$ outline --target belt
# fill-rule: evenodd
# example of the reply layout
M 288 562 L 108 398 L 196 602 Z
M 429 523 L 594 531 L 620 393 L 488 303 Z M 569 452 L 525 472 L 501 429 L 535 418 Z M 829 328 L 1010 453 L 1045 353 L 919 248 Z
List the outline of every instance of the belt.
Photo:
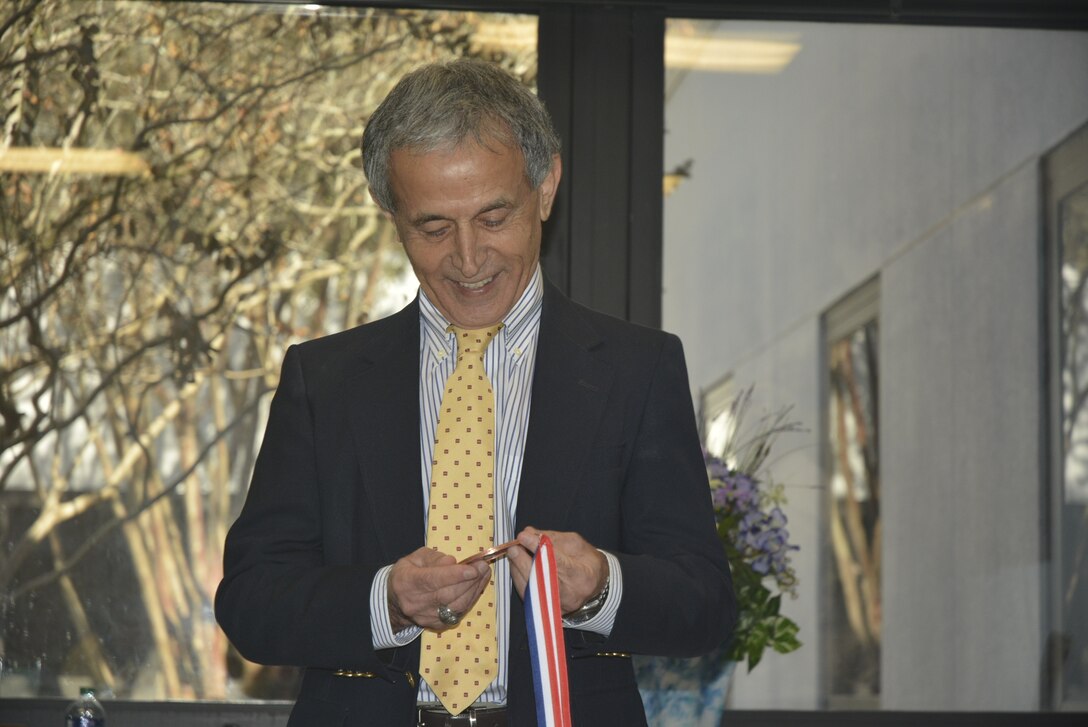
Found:
M 418 709 L 418 727 L 508 727 L 506 706 L 480 707 L 470 707 L 457 716 L 452 715 L 440 705 L 427 706 L 421 705 Z

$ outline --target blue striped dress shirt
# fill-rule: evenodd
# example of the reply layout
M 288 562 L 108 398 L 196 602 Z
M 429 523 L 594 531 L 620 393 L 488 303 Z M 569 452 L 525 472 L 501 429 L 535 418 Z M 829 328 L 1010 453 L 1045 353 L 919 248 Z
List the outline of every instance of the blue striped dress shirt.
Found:
M 543 292 L 542 274 L 539 266 L 521 297 L 504 319 L 504 325 L 485 351 L 484 366 L 496 394 L 495 480 L 496 484 L 494 543 L 513 540 L 516 508 L 528 424 Z M 421 524 L 425 530 L 429 499 L 431 468 L 439 410 L 446 381 L 456 365 L 456 344 L 454 334 L 447 332 L 448 322 L 421 289 L 419 293 L 420 313 L 420 451 L 424 507 Z M 480 702 L 506 704 L 507 661 L 511 599 L 509 562 L 504 558 L 495 562 L 499 663 L 498 676 L 480 697 Z M 415 626 L 394 634 L 390 626 L 387 597 L 388 575 L 392 566 L 387 566 L 376 574 L 371 590 L 371 628 L 374 647 L 380 649 L 404 646 L 420 636 L 423 630 Z M 600 612 L 578 628 L 606 635 L 610 633 L 622 594 L 622 579 L 617 559 L 604 552 L 610 568 L 609 596 Z M 418 697 L 419 702 L 437 702 L 429 686 L 421 679 Z

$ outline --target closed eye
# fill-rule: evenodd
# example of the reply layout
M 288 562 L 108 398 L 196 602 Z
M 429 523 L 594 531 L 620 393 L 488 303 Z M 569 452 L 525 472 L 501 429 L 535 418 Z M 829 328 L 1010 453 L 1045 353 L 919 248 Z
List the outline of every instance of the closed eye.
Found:
M 503 199 L 497 201 L 493 204 L 479 211 L 476 218 L 485 229 L 496 229 L 503 226 L 514 212 L 516 206 L 509 200 Z
M 446 235 L 449 229 L 449 225 L 444 225 L 437 228 L 421 228 L 421 233 L 427 237 L 434 239 L 438 239 Z

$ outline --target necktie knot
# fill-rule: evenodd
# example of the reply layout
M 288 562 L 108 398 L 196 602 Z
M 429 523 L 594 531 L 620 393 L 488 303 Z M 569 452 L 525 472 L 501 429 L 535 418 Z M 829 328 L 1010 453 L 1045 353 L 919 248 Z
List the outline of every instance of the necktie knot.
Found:
M 447 330 L 455 333 L 458 359 L 470 355 L 481 358 L 488 345 L 504 324 L 500 322 L 488 327 L 479 329 L 465 329 L 451 324 Z

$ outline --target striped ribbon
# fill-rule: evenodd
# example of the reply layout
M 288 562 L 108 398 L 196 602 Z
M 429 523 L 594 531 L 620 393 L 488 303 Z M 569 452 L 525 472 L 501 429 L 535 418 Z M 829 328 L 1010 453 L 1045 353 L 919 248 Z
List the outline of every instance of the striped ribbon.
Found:
M 525 608 L 536 697 L 538 727 L 571 727 L 566 656 L 556 563 L 552 544 L 547 535 L 542 535 L 534 559 L 525 593 Z

